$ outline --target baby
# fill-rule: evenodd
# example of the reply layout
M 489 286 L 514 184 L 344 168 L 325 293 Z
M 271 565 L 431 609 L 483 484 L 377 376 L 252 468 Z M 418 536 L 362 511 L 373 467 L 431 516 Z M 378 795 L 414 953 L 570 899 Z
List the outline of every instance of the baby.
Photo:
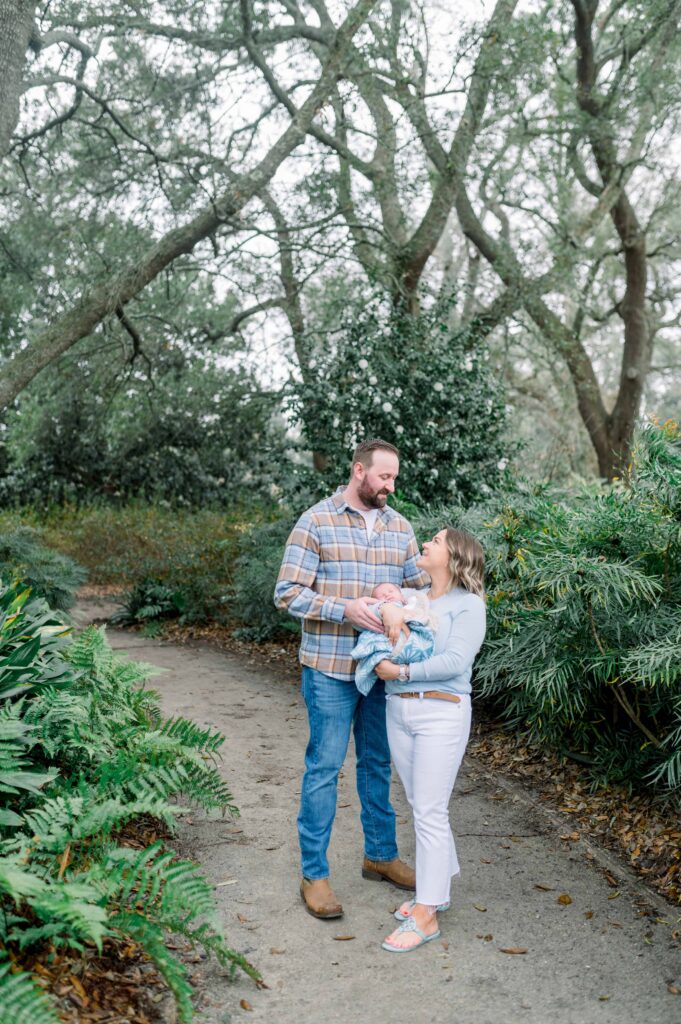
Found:
M 410 634 L 408 622 L 418 622 L 435 632 L 437 628 L 437 620 L 430 610 L 430 604 L 425 592 L 416 590 L 412 588 L 401 588 L 394 584 L 387 582 L 378 585 L 373 589 L 371 596 L 379 600 L 379 604 L 372 606 L 372 610 L 380 617 L 379 610 L 381 605 L 385 603 L 395 604 L 403 609 L 403 620 L 400 630 L 401 634 L 397 644 L 394 649 L 394 653 L 401 651 Z
M 362 631 L 352 651 L 352 657 L 358 662 L 355 674 L 355 683 L 359 692 L 366 696 L 378 679 L 374 670 L 379 661 L 388 658 L 399 664 L 409 664 L 425 660 L 432 655 L 437 622 L 430 609 L 430 605 L 426 594 L 410 588 L 403 589 L 392 583 L 382 583 L 375 587 L 371 596 L 377 599 L 377 603 L 370 606 L 372 611 L 383 624 L 381 606 L 387 604 L 400 610 L 398 615 L 391 614 L 389 632 L 366 629 Z

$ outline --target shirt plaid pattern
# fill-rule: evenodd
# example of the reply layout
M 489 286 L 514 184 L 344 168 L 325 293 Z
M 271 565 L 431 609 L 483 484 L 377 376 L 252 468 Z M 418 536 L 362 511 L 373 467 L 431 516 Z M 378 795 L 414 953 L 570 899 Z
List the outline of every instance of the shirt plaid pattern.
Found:
M 412 527 L 404 517 L 387 505 L 379 511 L 372 536 L 369 542 L 363 517 L 349 505 L 340 491 L 305 511 L 289 536 L 273 599 L 277 607 L 302 620 L 303 628 L 299 659 L 302 664 L 334 677 L 350 681 L 354 679 L 355 665 L 351 653 L 357 639 L 357 631 L 343 620 L 346 600 L 372 595 L 371 591 L 380 583 L 389 582 L 398 586 L 423 587 L 428 585 L 429 577 L 415 566 L 419 551 Z

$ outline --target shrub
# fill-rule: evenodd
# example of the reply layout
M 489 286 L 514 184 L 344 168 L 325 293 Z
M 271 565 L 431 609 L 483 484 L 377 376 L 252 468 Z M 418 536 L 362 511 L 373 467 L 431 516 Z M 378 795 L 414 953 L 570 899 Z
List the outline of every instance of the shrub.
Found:
M 401 454 L 400 485 L 419 504 L 457 500 L 465 504 L 481 499 L 497 485 L 511 450 L 505 428 L 505 398 L 502 384 L 490 369 L 485 348 L 473 328 L 453 330 L 449 324 L 449 303 L 441 302 L 413 317 L 386 307 L 386 302 L 376 299 L 348 312 L 333 346 L 317 354 L 307 379 L 289 385 L 289 404 L 306 445 L 326 461 L 326 469 L 311 479 L 318 495 L 347 477 L 349 456 L 358 440 L 380 436 L 399 446 Z M 290 495 L 297 477 L 292 471 L 283 484 Z M 311 475 L 299 470 L 300 487 Z
M 234 562 L 233 582 L 224 599 L 232 615 L 241 625 L 235 632 L 243 638 L 261 641 L 283 635 L 300 633 L 300 623 L 285 613 L 276 609 L 273 603 L 273 594 L 287 538 L 296 520 L 287 516 L 281 520 L 254 527 L 244 533 L 239 539 L 238 555 Z
M 487 550 L 489 633 L 476 669 L 478 693 L 490 701 L 497 713 L 533 741 L 549 745 L 588 764 L 595 781 L 654 787 L 667 792 L 681 793 L 681 539 L 681 444 L 676 424 L 650 425 L 639 433 L 627 479 L 607 488 L 592 487 L 575 496 L 556 495 L 541 489 L 496 500 L 492 505 L 461 515 L 459 521 L 479 536 Z
M 73 642 L 63 624 L 41 600 L 7 587 L 0 592 L 0 695 L 5 702 L 0 711 L 0 938 L 5 957 L 20 965 L 27 950 L 33 957 L 53 946 L 81 949 L 91 944 L 100 949 L 107 936 L 122 936 L 139 944 L 155 963 L 175 995 L 181 1021 L 191 1021 L 191 988 L 184 969 L 165 945 L 166 936 L 177 932 L 214 953 L 223 967 L 240 967 L 256 978 L 252 966 L 228 946 L 217 924 L 212 889 L 190 862 L 179 860 L 159 842 L 141 851 L 118 844 L 115 833 L 123 825 L 147 814 L 172 826 L 181 807 L 173 801 L 180 795 L 206 808 L 236 813 L 230 794 L 214 763 L 224 737 L 182 718 L 163 720 L 156 693 L 139 687 L 151 670 L 113 654 L 102 631 L 91 627 Z M 0 964 L 0 999 L 5 1013 L 22 1011 L 26 1019 L 56 1022 L 58 1018 L 27 977 L 8 973 L 7 962 Z
M 53 609 L 66 610 L 73 605 L 77 588 L 84 582 L 87 576 L 87 570 L 72 559 L 46 546 L 41 542 L 40 535 L 32 528 L 21 525 L 0 534 L 0 578 L 13 579 L 26 585 L 38 596 L 43 597 Z

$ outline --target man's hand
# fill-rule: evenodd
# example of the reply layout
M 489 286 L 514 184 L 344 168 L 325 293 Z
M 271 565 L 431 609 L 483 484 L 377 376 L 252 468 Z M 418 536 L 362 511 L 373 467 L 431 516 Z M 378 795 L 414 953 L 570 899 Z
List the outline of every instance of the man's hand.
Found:
M 389 660 L 383 660 L 375 666 L 374 671 L 379 678 L 385 681 L 391 681 L 399 679 L 399 667 Z
M 346 602 L 343 621 L 351 624 L 361 630 L 368 629 L 379 633 L 383 633 L 383 630 L 380 619 L 370 610 L 371 606 L 380 602 L 375 598 L 360 597 Z

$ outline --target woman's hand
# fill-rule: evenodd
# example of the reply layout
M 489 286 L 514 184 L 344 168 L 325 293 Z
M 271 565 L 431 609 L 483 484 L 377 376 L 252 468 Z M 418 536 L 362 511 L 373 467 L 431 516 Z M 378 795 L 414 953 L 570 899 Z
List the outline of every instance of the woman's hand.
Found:
M 384 659 L 375 666 L 374 670 L 377 676 L 384 681 L 393 681 L 399 679 L 399 667 L 394 663 L 388 660 Z
M 393 648 L 397 644 L 401 631 L 405 631 L 406 636 L 409 636 L 409 631 L 404 622 L 404 610 L 392 604 L 386 604 L 381 607 L 380 612 L 381 617 L 384 624 L 386 633 Z

